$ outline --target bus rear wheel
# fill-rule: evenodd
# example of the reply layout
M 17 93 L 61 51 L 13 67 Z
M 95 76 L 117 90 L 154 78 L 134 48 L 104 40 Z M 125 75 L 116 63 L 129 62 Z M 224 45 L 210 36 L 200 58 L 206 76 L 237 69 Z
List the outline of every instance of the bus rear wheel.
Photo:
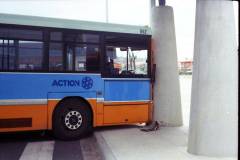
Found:
M 92 117 L 90 109 L 88 105 L 84 102 L 76 98 L 69 98 L 59 103 L 54 112 L 53 117 L 53 132 L 55 137 L 59 139 L 66 140 L 71 140 L 80 138 L 86 135 L 92 131 Z

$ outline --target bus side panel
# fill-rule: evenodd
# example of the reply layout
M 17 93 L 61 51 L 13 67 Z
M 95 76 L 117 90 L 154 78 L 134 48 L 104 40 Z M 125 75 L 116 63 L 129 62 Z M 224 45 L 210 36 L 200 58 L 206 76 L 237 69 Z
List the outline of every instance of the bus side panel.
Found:
M 104 110 L 104 123 L 107 124 L 115 124 L 132 123 L 136 123 L 147 122 L 148 120 L 148 113 L 149 109 L 148 104 L 126 104 L 124 105 L 105 105 Z
M 58 92 L 71 93 L 101 91 L 103 90 L 103 82 L 100 75 L 83 74 L 65 73 L 16 73 L 0 73 L 0 100 L 19 99 L 31 99 L 37 100 L 42 99 L 46 100 L 48 92 Z M 91 81 L 91 85 L 88 83 L 83 84 L 86 82 L 85 78 Z M 96 97 L 91 97 L 94 98 Z
M 4 106 L 0 106 L 0 132 L 16 131 L 35 130 L 42 130 L 47 128 L 47 105 L 14 105 L 8 106 L 10 105 L 6 105 Z
M 103 92 L 103 81 L 100 74 L 92 74 L 70 73 L 25 73 L 5 72 L 0 74 L 0 125 L 3 127 L 0 127 L 0 131 L 30 130 L 46 129 L 51 128 L 52 112 L 58 101 L 62 98 L 68 96 L 81 96 L 90 102 L 91 107 L 93 107 L 94 125 L 96 124 L 96 92 Z M 33 121 L 31 127 L 17 127 L 17 123 L 20 121 L 27 120 L 28 124 L 31 117 Z M 52 93 L 54 92 L 63 93 L 61 97 L 48 97 L 48 93 Z M 12 128 L 5 125 L 7 121 L 11 126 L 10 122 L 15 123 L 16 129 L 12 129 Z M 48 98 L 57 101 L 48 103 Z M 90 80 L 91 83 L 86 83 L 85 84 L 86 80 Z M 4 118 L 12 118 L 12 120 L 7 120 Z M 103 98 L 101 94 L 98 98 Z M 50 110 L 47 106 L 51 106 Z M 81 94 L 76 94 L 80 92 Z M 86 94 L 82 94 L 83 92 Z
M 97 101 L 97 113 L 95 114 L 97 114 L 95 118 L 96 118 L 96 120 L 94 124 L 94 126 L 103 126 L 104 124 L 104 102 L 100 101 L 101 102 Z
M 104 101 L 119 101 L 117 102 L 126 101 L 124 102 L 132 101 L 130 102 L 139 101 L 149 101 L 150 99 L 150 81 L 148 80 L 143 80 L 139 79 L 141 80 L 105 80 L 105 92 Z
M 152 111 L 151 105 L 150 94 L 150 87 L 151 85 L 149 80 L 144 80 L 138 79 L 140 80 L 106 80 L 105 82 L 105 86 L 104 109 L 104 125 L 111 125 L 124 124 L 139 123 L 148 122 L 151 118 L 149 113 Z

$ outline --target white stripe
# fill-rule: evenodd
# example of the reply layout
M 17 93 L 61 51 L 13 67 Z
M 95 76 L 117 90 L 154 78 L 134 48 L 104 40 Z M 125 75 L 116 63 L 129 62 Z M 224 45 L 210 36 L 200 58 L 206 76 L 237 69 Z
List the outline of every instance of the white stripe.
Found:
M 104 102 L 104 98 L 97 98 L 97 102 Z
M 0 100 L 0 105 L 15 105 L 30 104 L 47 104 L 47 99 L 6 99 L 4 100 Z
M 62 100 L 60 99 L 47 99 L 50 100 Z
M 130 102 L 146 102 L 147 103 L 152 101 L 150 100 L 134 100 L 132 101 L 104 101 L 104 103 L 110 103 L 123 102 L 125 103 Z
M 44 142 L 34 142 L 28 143 L 23 152 L 20 158 L 20 160 L 52 160 L 54 147 L 54 141 L 46 141 Z
M 120 80 L 126 80 L 139 81 L 146 80 L 150 80 L 150 78 L 101 78 L 104 80 L 117 80 L 115 81 Z
M 5 100 L 0 100 L 0 105 L 20 105 L 37 104 L 47 104 L 48 102 L 48 100 L 62 100 L 60 99 L 9 99 Z M 141 100 L 125 101 L 104 101 L 104 98 L 87 98 L 87 100 L 97 100 L 97 102 L 111 103 L 122 102 L 126 103 L 129 102 L 151 102 L 151 100 Z
M 0 100 L 0 105 L 20 105 L 27 104 L 25 105 L 30 104 L 47 104 L 48 102 L 48 100 L 62 100 L 60 99 L 7 99 L 3 100 Z M 96 100 L 96 98 L 87 98 L 87 100 Z
M 117 103 L 115 102 L 125 102 L 123 103 L 127 102 L 125 103 L 130 102 L 146 102 L 147 103 L 152 101 L 150 100 L 140 100 L 126 101 L 104 101 L 104 98 L 87 98 L 87 100 L 97 100 L 97 102 L 111 103 L 115 103 L 113 102 Z M 50 100 L 62 100 L 60 99 L 47 99 Z
M 96 100 L 96 98 L 86 98 L 86 100 Z M 60 100 L 62 99 L 47 99 L 50 100 Z M 62 100 L 63 98 L 64 98 L 63 96 Z M 84 97 L 83 96 L 83 98 L 84 98 Z

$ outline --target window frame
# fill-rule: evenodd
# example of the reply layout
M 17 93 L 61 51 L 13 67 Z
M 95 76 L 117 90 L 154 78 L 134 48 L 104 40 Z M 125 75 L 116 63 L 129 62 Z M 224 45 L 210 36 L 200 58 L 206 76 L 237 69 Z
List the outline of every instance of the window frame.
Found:
M 105 63 L 106 57 L 106 47 L 110 45 L 118 47 L 129 47 L 129 44 L 133 47 L 139 47 L 139 45 L 133 45 L 135 44 L 131 42 L 127 42 L 130 43 L 128 44 L 126 45 L 122 44 L 124 45 L 119 44 L 121 45 L 111 43 L 107 43 L 106 41 L 106 37 L 109 36 L 119 36 L 129 38 L 137 38 L 141 39 L 146 42 L 147 58 L 147 74 L 145 75 L 138 74 L 134 74 L 130 76 L 131 75 L 111 75 L 107 73 L 106 72 L 105 68 L 105 64 L 104 64 L 104 68 L 102 73 L 102 77 L 107 78 L 120 78 L 118 79 L 125 78 L 150 78 L 151 76 L 151 62 L 152 64 L 151 55 L 151 36 L 149 35 L 139 35 L 135 34 L 119 33 L 105 33 L 104 36 L 104 57 L 102 61 L 103 63 Z
M 101 62 L 99 65 L 99 70 L 95 71 L 66 71 L 67 66 L 66 55 L 66 46 L 69 45 L 73 46 L 80 45 L 94 45 L 98 46 L 98 47 L 100 51 L 100 60 L 101 58 L 103 53 L 101 49 L 101 32 L 93 31 L 87 31 L 72 29 L 68 29 L 50 28 L 46 28 L 46 29 L 48 32 L 49 38 L 47 42 L 48 44 L 53 43 L 62 43 L 63 47 L 63 65 L 64 71 L 49 71 L 49 68 L 48 71 L 50 73 L 99 73 L 100 75 L 101 71 Z M 99 41 L 98 43 L 92 42 L 79 42 L 65 41 L 64 36 L 67 34 L 75 34 L 73 33 L 82 34 L 94 34 L 99 35 Z M 50 37 L 50 33 L 52 32 L 62 32 L 62 40 L 51 40 Z M 74 55 L 74 60 L 75 58 L 75 53 Z M 74 68 L 75 70 L 75 67 Z
M 22 25 L 8 24 L 4 24 L 0 23 L 0 28 L 22 29 L 27 29 L 39 31 L 42 31 L 43 35 L 43 37 L 42 41 L 34 39 L 23 39 L 27 41 L 32 41 L 43 42 L 43 60 L 42 69 L 40 70 L 0 70 L 0 72 L 20 72 L 41 73 L 93 73 L 100 74 L 104 78 L 150 78 L 151 74 L 151 35 L 142 35 L 136 34 L 122 33 L 110 32 L 96 31 L 86 30 L 72 29 L 60 28 L 48 27 L 32 26 Z M 118 77 L 106 74 L 105 71 L 106 46 L 107 45 L 106 40 L 105 41 L 106 36 L 121 36 L 135 38 L 139 38 L 144 40 L 147 46 L 146 48 L 148 52 L 147 51 L 148 57 L 148 71 L 147 75 L 143 77 L 138 75 L 133 76 L 129 77 Z M 98 45 L 100 54 L 99 56 L 100 60 L 99 69 L 98 71 L 66 71 L 66 58 L 65 49 L 64 45 L 67 43 L 70 43 L 74 45 L 80 44 L 85 45 Z M 62 32 L 62 35 L 69 33 L 90 34 L 94 34 L 99 35 L 99 41 L 98 43 L 94 42 L 76 42 L 74 43 L 65 41 L 63 37 L 61 41 L 59 40 L 51 40 L 50 37 L 50 33 L 53 32 Z M 63 64 L 64 68 L 63 71 L 50 71 L 49 66 L 49 47 L 50 43 L 62 43 L 63 45 Z M 22 39 L 9 39 L 5 37 L 0 37 L 0 39 L 11 40 L 24 40 Z

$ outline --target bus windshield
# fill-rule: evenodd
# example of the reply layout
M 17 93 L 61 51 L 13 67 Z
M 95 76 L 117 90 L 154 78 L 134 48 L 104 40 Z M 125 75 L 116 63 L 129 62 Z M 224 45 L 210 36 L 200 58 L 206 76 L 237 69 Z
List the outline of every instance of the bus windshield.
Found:
M 115 76 L 138 75 L 143 75 L 141 76 L 147 75 L 148 66 L 147 63 L 147 50 L 145 49 L 136 48 L 132 47 L 121 47 L 111 46 L 107 46 L 107 60 L 106 65 L 111 75 Z

